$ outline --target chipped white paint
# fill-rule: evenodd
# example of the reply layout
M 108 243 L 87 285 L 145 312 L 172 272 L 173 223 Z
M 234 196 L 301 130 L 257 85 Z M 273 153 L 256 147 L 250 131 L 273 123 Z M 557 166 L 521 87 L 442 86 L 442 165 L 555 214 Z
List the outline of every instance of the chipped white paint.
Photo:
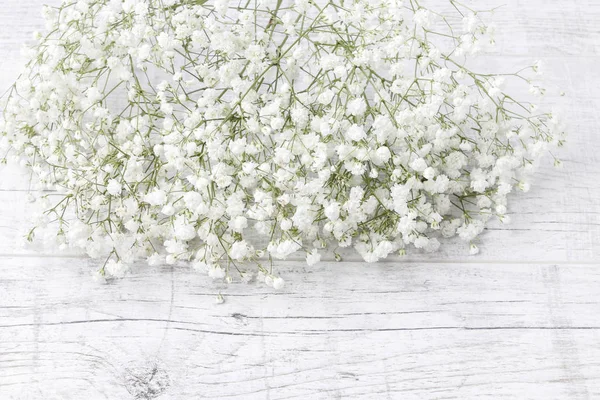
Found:
M 545 102 L 563 109 L 571 124 L 569 146 L 561 155 L 566 168 L 557 171 L 545 164 L 531 192 L 515 196 L 511 210 L 512 225 L 492 225 L 482 237 L 481 254 L 473 258 L 456 248 L 447 248 L 435 255 L 413 254 L 403 260 L 365 266 L 354 258 L 310 268 L 293 261 L 277 266 L 289 284 L 280 293 L 256 284 L 222 286 L 184 269 L 138 267 L 130 277 L 107 285 L 98 285 L 89 278 L 94 264 L 85 258 L 69 258 L 50 249 L 16 249 L 15 237 L 30 211 L 25 201 L 26 181 L 17 170 L 4 168 L 0 174 L 0 399 L 349 399 L 467 399 L 471 398 L 600 399 L 600 133 L 600 29 L 600 3 L 595 0 L 509 0 L 501 2 L 489 1 L 490 6 L 506 3 L 494 17 L 499 28 L 498 54 L 482 58 L 482 64 L 491 69 L 514 68 L 539 57 L 547 60 L 549 80 L 568 94 L 563 98 L 551 93 Z M 39 10 L 43 0 L 4 0 L 0 9 L 0 91 L 4 91 L 19 72 L 19 48 L 42 23 Z M 219 291 L 227 297 L 223 305 L 214 305 L 214 298 Z

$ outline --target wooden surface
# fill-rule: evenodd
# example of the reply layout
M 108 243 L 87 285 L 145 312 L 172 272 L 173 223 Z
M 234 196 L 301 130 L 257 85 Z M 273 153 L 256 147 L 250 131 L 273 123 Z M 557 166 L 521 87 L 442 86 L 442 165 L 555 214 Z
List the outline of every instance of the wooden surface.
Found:
M 555 169 L 545 162 L 530 193 L 515 195 L 510 210 L 512 225 L 491 225 L 481 239 L 481 254 L 470 258 L 464 248 L 447 246 L 435 255 L 412 254 L 403 259 L 368 266 L 351 256 L 341 263 L 326 263 L 314 268 L 293 260 L 277 266 L 288 285 L 279 293 L 258 284 L 218 284 L 185 268 L 137 266 L 130 277 L 102 286 L 91 279 L 94 263 L 84 258 L 57 254 L 54 249 L 25 249 L 14 244 L 31 211 L 26 201 L 26 180 L 15 168 L 4 168 L 0 174 L 0 399 L 469 399 L 492 398 L 543 399 L 600 399 L 600 2 L 596 0 L 488 0 L 485 5 L 507 4 L 497 11 L 498 52 L 480 59 L 481 65 L 497 69 L 516 68 L 541 57 L 547 64 L 547 80 L 556 88 L 544 101 L 562 110 L 570 126 L 569 146 L 560 153 L 565 169 Z M 4 0 L 0 9 L 0 89 L 2 93 L 18 74 L 22 61 L 19 48 L 42 25 L 39 0 Z M 224 305 L 213 302 L 218 292 L 225 294 Z

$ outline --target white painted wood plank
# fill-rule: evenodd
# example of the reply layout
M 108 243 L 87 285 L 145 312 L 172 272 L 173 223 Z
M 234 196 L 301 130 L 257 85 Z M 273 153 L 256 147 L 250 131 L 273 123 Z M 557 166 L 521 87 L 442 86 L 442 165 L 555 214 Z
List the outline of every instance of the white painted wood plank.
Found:
M 158 367 L 157 381 L 170 382 L 161 398 L 260 399 L 310 398 L 315 399 L 346 398 L 511 398 L 582 399 L 600 396 L 600 323 L 600 270 L 593 265 L 411 264 L 339 264 L 310 268 L 291 262 L 277 267 L 289 284 L 279 293 L 257 284 L 215 284 L 185 269 L 139 267 L 132 276 L 103 286 L 89 279 L 90 266 L 82 260 L 23 258 L 0 258 L 2 266 L 0 320 L 0 391 L 4 398 L 38 398 L 40 392 L 47 398 L 132 399 L 130 370 Z M 217 306 L 213 300 L 219 291 L 225 294 L 226 302 Z

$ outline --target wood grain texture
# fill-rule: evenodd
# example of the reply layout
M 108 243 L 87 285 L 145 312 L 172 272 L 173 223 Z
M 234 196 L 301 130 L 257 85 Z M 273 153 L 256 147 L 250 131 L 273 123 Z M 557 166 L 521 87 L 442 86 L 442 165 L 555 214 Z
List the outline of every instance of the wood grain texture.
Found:
M 278 266 L 290 283 L 283 291 L 275 293 L 259 284 L 234 284 L 231 288 L 212 283 L 185 269 L 138 267 L 131 277 L 102 286 L 89 279 L 89 266 L 82 260 L 24 258 L 3 258 L 2 291 L 5 295 L 0 313 L 1 388 L 12 393 L 36 393 L 40 388 L 48 398 L 127 398 L 131 371 L 154 367 L 167 372 L 165 398 L 271 398 L 473 398 L 487 394 L 497 397 L 542 398 L 582 398 L 600 396 L 600 347 L 591 345 L 600 341 L 599 298 L 588 296 L 600 286 L 600 270 L 592 265 L 486 264 L 379 264 L 368 267 L 353 262 L 312 268 L 293 262 Z M 222 306 L 212 303 L 218 291 L 228 299 Z
M 593 0 L 509 0 L 485 2 L 485 8 L 505 4 L 493 16 L 499 31 L 497 52 L 479 59 L 480 67 L 492 70 L 516 69 L 540 57 L 547 62 L 547 79 L 555 89 L 543 101 L 562 110 L 570 126 L 569 146 L 558 154 L 565 164 L 560 171 L 544 163 L 529 193 L 514 194 L 510 207 L 511 225 L 491 224 L 480 240 L 481 255 L 466 257 L 466 250 L 451 245 L 432 255 L 414 253 L 402 259 L 367 266 L 348 254 L 343 263 L 327 263 L 311 268 L 293 260 L 275 266 L 288 283 L 281 293 L 255 283 L 224 285 L 184 268 L 136 266 L 130 277 L 103 285 L 90 279 L 96 262 L 58 253 L 54 250 L 16 247 L 16 239 L 32 211 L 26 201 L 27 176 L 11 166 L 0 171 L 0 399 L 475 399 L 488 398 L 549 399 L 600 399 L 600 132 L 600 23 L 600 2 Z M 18 48 L 42 27 L 41 3 L 58 4 L 58 0 L 3 0 L 0 15 L 0 93 L 17 77 L 22 61 Z M 223 305 L 213 303 L 218 292 L 227 298 Z

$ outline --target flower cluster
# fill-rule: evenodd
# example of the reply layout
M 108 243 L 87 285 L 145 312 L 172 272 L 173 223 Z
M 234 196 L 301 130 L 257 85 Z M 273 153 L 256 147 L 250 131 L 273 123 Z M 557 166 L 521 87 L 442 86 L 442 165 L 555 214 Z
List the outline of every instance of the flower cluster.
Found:
M 481 233 L 490 217 L 507 222 L 507 196 L 514 188 L 529 189 L 528 179 L 542 153 L 563 142 L 563 130 L 553 115 L 539 112 L 532 103 L 518 101 L 502 88 L 507 79 L 529 85 L 532 96 L 545 92 L 532 81 L 541 66 L 537 64 L 515 73 L 494 75 L 469 70 L 465 59 L 493 45 L 493 29 L 482 22 L 481 14 L 454 0 L 446 1 L 452 11 L 443 14 L 419 5 L 416 0 L 65 0 L 60 8 L 45 7 L 47 34 L 38 34 L 26 70 L 9 92 L 0 126 L 2 148 L 31 170 L 40 191 L 37 200 L 43 208 L 28 238 L 41 231 L 64 247 L 83 249 L 89 256 L 103 260 L 102 275 L 121 277 L 133 261 L 145 257 L 149 264 L 191 262 L 214 278 L 232 280 L 232 268 L 245 275 L 247 264 L 258 266 L 259 277 L 272 287 L 283 287 L 283 280 L 261 265 L 262 259 L 283 259 L 302 250 L 309 266 L 319 262 L 325 249 L 352 247 L 369 263 L 412 247 L 433 253 L 440 245 L 440 239 L 457 235 L 470 243 Z

